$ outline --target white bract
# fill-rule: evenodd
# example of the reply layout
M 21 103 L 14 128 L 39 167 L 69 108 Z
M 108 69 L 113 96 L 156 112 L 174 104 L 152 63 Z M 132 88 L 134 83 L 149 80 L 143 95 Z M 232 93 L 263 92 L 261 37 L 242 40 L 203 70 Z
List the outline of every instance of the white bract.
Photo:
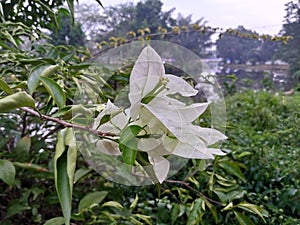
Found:
M 174 155 L 186 158 L 207 159 L 212 159 L 216 155 L 224 155 L 225 153 L 216 148 L 209 148 L 209 146 L 218 142 L 218 141 L 226 139 L 226 136 L 214 129 L 202 127 L 192 124 L 208 107 L 209 103 L 190 103 L 189 97 L 194 96 L 199 92 L 183 79 L 179 77 L 165 73 L 163 61 L 153 48 L 148 46 L 143 49 L 136 62 L 132 70 L 129 83 L 130 87 L 129 94 L 130 108 L 124 111 L 114 105 L 109 101 L 104 109 L 96 119 L 94 128 L 104 132 L 108 132 L 120 135 L 123 129 L 131 125 L 139 125 L 142 129 L 143 135 L 137 135 L 137 150 L 141 152 L 147 153 L 148 161 L 153 167 L 156 178 L 155 180 L 161 183 L 167 178 L 170 166 L 168 159 L 168 155 Z M 115 155 L 123 155 L 117 143 L 112 140 L 103 139 L 97 142 L 98 150 L 106 154 Z M 180 100 L 185 98 L 185 102 Z

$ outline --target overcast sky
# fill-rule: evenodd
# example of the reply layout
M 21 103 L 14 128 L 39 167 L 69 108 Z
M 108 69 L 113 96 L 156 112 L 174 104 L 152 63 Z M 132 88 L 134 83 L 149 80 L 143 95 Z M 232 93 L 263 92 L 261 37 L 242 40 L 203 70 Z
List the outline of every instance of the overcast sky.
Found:
M 248 29 L 254 30 L 261 34 L 270 34 L 275 35 L 280 31 L 285 14 L 285 9 L 284 4 L 290 1 L 288 0 L 160 0 L 164 3 L 163 8 L 164 12 L 174 7 L 177 9 L 173 15 L 175 18 L 179 12 L 186 16 L 192 14 L 194 20 L 198 19 L 202 17 L 209 23 L 206 24 L 214 27 L 231 28 L 235 28 L 239 25 L 242 25 Z M 101 0 L 104 6 L 114 5 L 127 2 L 127 0 Z M 137 0 L 133 2 L 138 2 Z

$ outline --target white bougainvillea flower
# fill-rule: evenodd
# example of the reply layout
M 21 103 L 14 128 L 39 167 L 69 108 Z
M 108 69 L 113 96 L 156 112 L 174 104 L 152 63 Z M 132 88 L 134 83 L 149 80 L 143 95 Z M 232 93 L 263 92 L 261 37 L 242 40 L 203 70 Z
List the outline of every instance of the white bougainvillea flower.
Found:
M 191 85 L 181 78 L 176 76 L 165 73 L 163 62 L 158 54 L 149 46 L 143 49 L 134 66 L 130 78 L 130 89 L 129 98 L 131 105 L 130 114 L 131 118 L 137 121 L 142 125 L 146 125 L 151 134 L 163 134 L 160 140 L 152 138 L 152 144 L 150 140 L 141 139 L 139 145 L 141 151 L 147 151 L 151 158 L 150 162 L 156 167 L 159 161 L 161 167 L 168 167 L 168 161 L 161 158 L 165 155 L 171 154 L 187 158 L 198 158 L 203 159 L 214 158 L 214 155 L 225 155 L 220 149 L 209 148 L 208 146 L 227 138 L 222 133 L 214 129 L 206 128 L 202 128 L 191 123 L 200 116 L 206 109 L 209 103 L 196 103 L 188 105 L 169 96 L 176 94 L 186 97 L 195 96 L 198 92 Z M 161 169 L 157 169 L 157 177 L 165 177 Z M 160 145 L 161 151 L 154 150 Z M 155 151 L 155 155 L 150 152 Z M 151 143 L 153 147 L 151 150 Z
M 122 109 L 116 106 L 109 100 L 108 100 L 107 104 L 97 117 L 94 123 L 93 129 L 98 130 L 102 132 L 110 133 L 116 135 L 116 136 L 121 134 L 119 133 L 125 128 L 128 123 L 129 118 L 126 115 Z M 98 140 L 96 146 L 97 151 L 110 155 L 121 155 L 121 152 L 118 147 L 118 143 L 116 141 L 112 140 L 102 139 L 103 140 Z
M 186 158 L 207 159 L 212 159 L 216 155 L 225 155 L 219 148 L 211 148 L 210 146 L 227 138 L 220 132 L 211 128 L 203 128 L 192 123 L 207 109 L 209 103 L 193 103 L 188 97 L 194 96 L 199 92 L 181 78 L 170 74 L 166 74 L 162 60 L 152 47 L 148 46 L 143 49 L 136 62 L 131 72 L 130 81 L 129 100 L 131 105 L 129 109 L 125 110 L 126 113 L 109 101 L 104 109 L 96 119 L 94 128 L 106 132 L 113 133 L 119 135 L 123 129 L 130 125 L 137 125 L 142 128 L 146 136 L 138 138 L 137 150 L 148 153 L 148 161 L 152 166 L 156 177 L 155 181 L 162 182 L 166 179 L 170 168 L 170 163 L 167 159 L 168 155 L 174 155 Z M 110 140 L 100 140 L 97 144 L 98 149 L 105 154 L 116 155 L 122 155 L 117 143 Z M 182 96 L 176 100 L 176 95 Z M 185 97 L 185 102 L 179 101 Z
M 127 116 L 124 112 L 124 110 L 116 106 L 109 100 L 108 100 L 107 104 L 97 117 L 94 123 L 93 129 L 96 129 L 102 131 L 100 132 L 112 133 L 118 135 L 120 132 L 128 123 L 129 118 Z

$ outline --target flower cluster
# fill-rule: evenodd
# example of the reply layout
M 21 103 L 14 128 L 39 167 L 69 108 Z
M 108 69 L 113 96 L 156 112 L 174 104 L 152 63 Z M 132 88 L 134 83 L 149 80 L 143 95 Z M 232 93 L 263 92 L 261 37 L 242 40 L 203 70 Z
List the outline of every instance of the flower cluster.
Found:
M 114 155 L 123 155 L 125 151 L 132 151 L 136 153 L 131 155 L 135 162 L 139 163 L 137 155 L 140 154 L 147 157 L 145 161 L 152 165 L 155 176 L 150 178 L 155 182 L 163 182 L 167 177 L 170 166 L 168 159 L 168 155 L 174 155 L 186 158 L 205 159 L 214 158 L 214 155 L 225 155 L 220 149 L 208 147 L 227 137 L 215 129 L 199 127 L 193 123 L 208 107 L 209 103 L 187 103 L 182 101 L 182 99 L 191 99 L 188 97 L 195 96 L 198 92 L 190 84 L 180 77 L 165 73 L 163 61 L 153 48 L 149 46 L 144 48 L 136 61 L 131 73 L 129 87 L 129 94 L 130 108 L 123 110 L 119 108 L 109 101 L 104 109 L 98 116 L 94 124 L 94 128 L 104 132 L 114 133 L 120 137 L 115 139 L 103 139 L 98 141 L 97 145 L 97 149 L 105 154 Z M 128 127 L 139 127 L 135 132 L 129 129 L 132 134 L 128 134 Z M 125 129 L 127 134 L 123 135 Z

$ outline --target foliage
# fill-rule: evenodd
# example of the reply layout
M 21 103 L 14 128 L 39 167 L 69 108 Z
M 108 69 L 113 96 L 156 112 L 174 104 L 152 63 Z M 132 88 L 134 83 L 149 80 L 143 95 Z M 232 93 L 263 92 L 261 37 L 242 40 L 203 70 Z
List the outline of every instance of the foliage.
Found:
M 75 127 L 91 132 L 90 128 L 81 126 L 73 123 L 70 109 L 75 108 L 84 112 L 86 116 L 93 112 L 97 112 L 97 108 L 108 99 L 113 99 L 116 94 L 112 90 L 118 91 L 118 88 L 113 88 L 110 84 L 120 87 L 124 79 L 111 75 L 104 80 L 97 81 L 95 74 L 105 74 L 106 68 L 97 68 L 83 61 L 90 53 L 83 48 L 77 48 L 70 46 L 59 46 L 34 44 L 29 51 L 22 50 L 16 41 L 25 32 L 27 36 L 32 36 L 31 31 L 24 29 L 19 37 L 17 32 L 12 32 L 13 36 L 5 35 L 1 46 L 7 51 L 1 51 L 2 56 L 1 79 L 1 101 L 10 106 L 13 111 L 1 113 L 1 131 L 2 135 L 1 146 L 1 172 L 1 193 L 1 214 L 1 224 L 60 224 L 74 222 L 80 224 L 119 223 L 138 224 L 142 223 L 151 224 L 168 224 L 170 220 L 169 214 L 170 210 L 172 214 L 171 220 L 176 224 L 216 223 L 227 220 L 230 225 L 235 221 L 231 214 L 241 223 L 251 223 L 246 215 L 255 214 L 263 219 L 267 215 L 266 211 L 255 205 L 247 203 L 244 192 L 240 187 L 240 182 L 245 182 L 245 178 L 241 171 L 242 164 L 238 164 L 227 157 L 218 158 L 214 161 L 194 160 L 172 180 L 168 181 L 161 186 L 161 197 L 156 194 L 152 186 L 130 190 L 126 187 L 109 182 L 92 172 L 76 149 L 72 129 L 63 127 Z M 74 105 L 75 90 L 80 89 L 79 79 L 85 79 L 94 87 L 96 81 L 102 91 L 102 96 L 95 105 L 86 106 Z M 6 99 L 17 99 L 13 105 Z M 21 97 L 26 99 L 25 104 L 19 101 Z M 12 37 L 14 41 L 18 46 L 12 44 Z M 99 131 L 98 135 L 105 135 Z M 61 203 L 62 210 L 58 209 Z M 36 103 L 33 107 L 32 100 Z M 28 94 L 23 94 L 21 90 Z M 125 77 L 129 75 L 124 73 Z
M 57 46 L 35 42 L 36 38 L 31 26 L 27 26 L 20 22 L 7 21 L 2 23 L 0 56 L 0 106 L 1 110 L 0 171 L 0 212 L 1 224 L 69 224 L 73 223 L 80 224 L 247 224 L 260 223 L 267 220 L 277 222 L 277 215 L 284 211 L 284 222 L 293 221 L 299 210 L 286 201 L 279 202 L 276 196 L 287 197 L 277 190 L 267 204 L 261 207 L 261 196 L 256 192 L 261 186 L 258 180 L 256 189 L 249 185 L 246 176 L 251 178 L 260 170 L 247 170 L 248 162 L 252 160 L 236 144 L 237 131 L 243 134 L 238 128 L 228 133 L 230 140 L 226 143 L 228 154 L 213 160 L 193 159 L 177 174 L 160 185 L 144 187 L 132 187 L 124 186 L 108 181 L 90 169 L 75 145 L 74 129 L 80 129 L 104 139 L 109 133 L 92 129 L 90 125 L 103 110 L 108 100 L 113 101 L 130 79 L 131 67 L 111 72 L 108 68 L 85 61 L 91 57 L 87 48 L 61 45 Z M 92 90 L 97 93 L 95 104 L 79 105 L 73 100 L 77 90 Z M 269 129 L 277 128 L 270 108 L 264 109 L 257 107 L 261 111 L 260 118 L 265 118 L 264 110 L 268 112 L 268 119 L 254 129 L 261 130 L 265 127 Z M 289 190 L 288 196 L 297 199 L 299 193 L 293 189 L 298 180 L 292 182 L 284 176 L 280 185 Z M 289 148 L 290 136 L 294 141 L 292 147 L 297 143 L 298 133 L 291 128 L 285 129 L 282 123 L 280 129 L 289 134 L 284 142 L 285 147 Z M 136 126 L 138 130 L 124 129 L 120 138 L 127 143 L 127 136 L 136 138 L 140 127 Z M 210 115 L 208 110 L 198 122 L 203 127 L 209 127 Z M 72 111 L 91 119 L 91 123 L 82 125 L 80 116 L 74 117 Z M 24 35 L 31 41 L 29 48 L 23 48 L 22 43 Z M 100 117 L 100 125 L 112 120 L 113 116 Z M 142 103 L 147 104 L 153 100 L 153 96 L 143 96 Z M 252 115 L 251 125 L 259 124 Z M 251 130 L 246 123 L 240 123 L 241 127 Z M 277 156 L 269 154 L 270 160 L 278 160 Z M 89 85 L 82 89 L 82 80 Z M 231 112 L 240 112 L 232 105 Z M 298 120 L 298 114 L 294 114 L 293 121 Z M 160 86 L 153 92 L 159 95 Z M 269 170 L 268 177 L 276 178 Z M 266 208 L 271 212 L 273 217 L 269 217 Z M 281 210 L 275 206 L 280 203 Z M 291 209 L 292 215 L 285 211 Z M 287 165 L 286 157 L 282 162 Z M 276 104 L 272 101 L 268 107 Z M 266 142 L 260 142 L 260 148 Z M 229 118 L 236 124 L 234 118 Z M 277 138 L 273 143 L 279 143 Z
M 191 50 L 197 54 L 201 57 L 208 57 L 207 48 L 211 47 L 212 43 L 211 36 L 215 31 L 209 29 L 207 30 L 201 30 L 201 27 L 205 27 L 206 22 L 202 20 L 205 18 L 201 18 L 196 21 L 192 21 L 192 15 L 185 17 L 179 14 L 172 28 L 174 34 L 166 37 L 166 40 L 179 44 Z
M 18 1 L 16 0 L 12 1 L 4 0 L 6 1 L 1 1 L 0 8 L 2 8 L 1 12 L 5 12 L 0 14 L 1 15 L 2 21 L 21 22 L 25 25 L 30 27 L 34 26 L 36 28 L 41 28 L 39 27 L 48 28 L 52 23 L 52 25 L 56 23 L 56 19 L 55 12 L 52 10 L 61 7 L 66 0 L 51 1 L 47 0 L 31 1 Z M 74 2 L 72 0 L 67 2 Z
M 175 10 L 171 10 L 166 12 L 162 11 L 162 5 L 163 3 L 159 0 L 148 0 L 139 2 L 137 4 L 129 3 L 122 4 L 115 6 L 106 7 L 102 13 L 100 14 L 99 10 L 93 11 L 91 13 L 90 8 L 96 7 L 93 5 L 85 5 L 79 7 L 77 17 L 78 21 L 82 24 L 84 28 L 87 33 L 91 34 L 91 38 L 99 42 L 106 40 L 106 41 L 113 37 L 125 37 L 129 31 L 137 32 L 139 29 L 141 33 L 146 28 L 148 29 L 148 33 L 153 32 L 153 33 L 158 31 L 158 26 L 165 29 L 171 26 L 174 22 L 174 20 L 171 16 L 171 13 Z
M 129 40 L 136 39 L 157 39 L 169 41 L 177 43 L 193 51 L 197 54 L 203 57 L 205 56 L 205 49 L 211 45 L 210 38 L 214 31 L 211 29 L 205 26 L 205 22 L 203 22 L 203 18 L 193 21 L 191 16 L 184 17 L 180 14 L 177 18 L 173 18 L 172 14 L 175 9 L 172 9 L 168 11 L 162 11 L 162 7 L 163 3 L 159 0 L 140 1 L 136 4 L 131 3 L 121 4 L 117 6 L 107 7 L 101 15 L 99 11 L 96 7 L 85 5 L 78 7 L 77 17 L 84 29 L 88 34 L 90 40 L 98 42 L 101 45 L 112 45 L 114 46 L 119 43 L 123 43 Z M 90 8 L 94 8 L 91 12 Z
M 256 39 L 246 39 L 242 37 L 234 36 L 233 36 L 229 34 L 223 34 L 216 42 L 217 46 L 217 50 L 220 57 L 222 57 L 225 61 L 229 60 L 231 62 L 229 63 L 238 64 L 244 64 L 248 61 L 260 61 L 258 53 L 258 50 L 260 45 L 260 41 Z M 243 26 L 239 26 L 235 31 L 251 35 L 258 35 L 257 33 L 250 30 L 246 30 Z
M 298 1 L 291 1 L 285 4 L 286 8 L 286 14 L 282 32 L 281 33 L 284 35 L 288 35 L 292 37 L 287 43 L 282 45 L 280 50 L 280 54 L 279 57 L 290 64 L 290 72 L 292 76 L 298 80 L 299 80 L 299 76 L 296 75 L 297 71 L 299 71 L 300 69 L 300 65 L 299 58 L 300 50 L 299 45 L 300 35 L 299 31 L 300 25 L 300 2 Z
M 300 120 L 298 107 L 300 99 L 299 93 L 295 96 L 290 96 L 274 95 L 274 93 L 262 91 L 254 92 L 249 90 L 242 93 L 238 93 L 227 99 L 229 123 L 228 127 L 229 143 L 226 145 L 232 149 L 233 158 L 246 165 L 245 176 L 248 182 L 243 185 L 245 191 L 254 193 L 249 198 L 257 204 L 262 205 L 271 213 L 267 220 L 267 224 L 299 224 L 299 214 L 300 210 L 299 200 L 300 194 L 298 189 L 300 180 L 298 171 L 299 171 L 298 157 L 300 149 L 298 144 L 300 139 L 298 128 L 300 124 Z
M 79 22 L 72 23 L 71 17 L 68 12 L 60 12 L 59 16 L 58 17 L 58 26 L 57 28 L 53 27 L 51 31 L 50 37 L 52 38 L 51 43 L 55 45 L 66 45 L 81 46 L 85 46 L 85 35 L 81 28 L 81 24 L 77 23 Z

